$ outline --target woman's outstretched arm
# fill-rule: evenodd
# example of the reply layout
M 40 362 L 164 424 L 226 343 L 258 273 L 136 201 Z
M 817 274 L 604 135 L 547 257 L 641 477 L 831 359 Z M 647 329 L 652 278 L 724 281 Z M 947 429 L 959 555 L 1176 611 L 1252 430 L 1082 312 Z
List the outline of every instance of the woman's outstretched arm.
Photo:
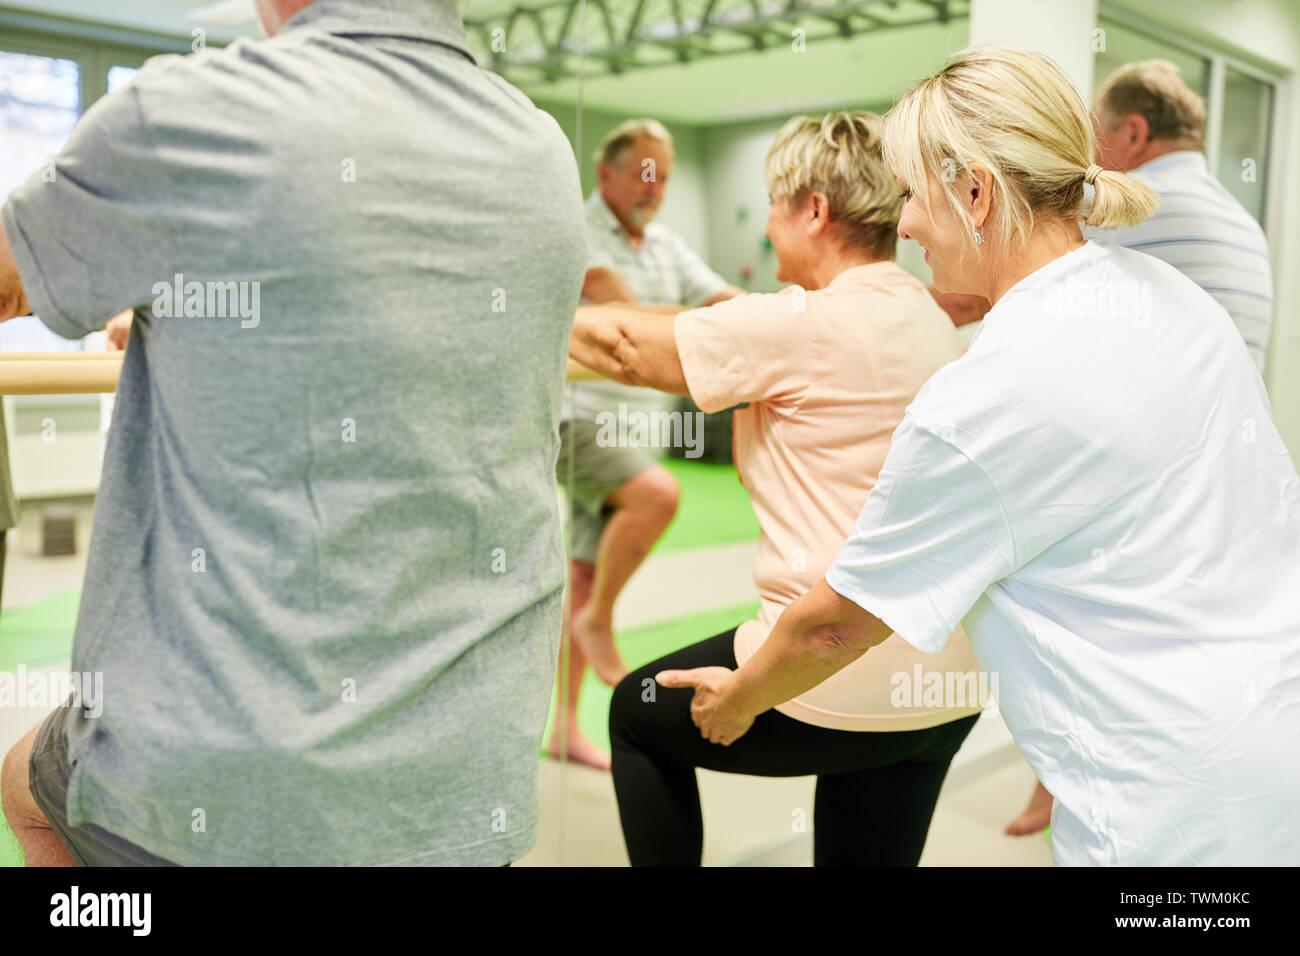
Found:
M 645 386 L 679 395 L 690 395 L 673 332 L 674 316 L 688 307 L 664 306 L 640 306 L 628 304 L 581 306 L 577 309 L 570 345 L 570 358 L 600 375 L 630 385 Z

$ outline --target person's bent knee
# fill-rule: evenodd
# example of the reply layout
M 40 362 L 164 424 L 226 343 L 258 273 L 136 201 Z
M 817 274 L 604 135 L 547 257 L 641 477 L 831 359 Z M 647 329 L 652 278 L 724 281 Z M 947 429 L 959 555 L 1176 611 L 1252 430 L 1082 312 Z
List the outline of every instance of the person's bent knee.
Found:
M 663 467 L 657 466 L 643 472 L 620 487 L 615 494 L 612 502 L 615 507 L 632 507 L 653 512 L 669 520 L 675 515 L 680 501 L 680 487 L 676 479 Z
M 11 830 L 15 832 L 37 826 L 48 827 L 48 822 L 30 793 L 29 761 L 37 730 L 33 730 L 22 738 L 8 750 L 0 767 L 0 808 Z
M 662 467 L 657 467 L 651 471 L 653 477 L 651 486 L 647 494 L 649 504 L 670 519 L 675 514 L 680 502 L 681 492 L 679 484 L 673 475 Z
M 621 679 L 614 689 L 610 703 L 608 723 L 611 745 L 624 749 L 635 749 L 637 734 L 635 730 L 636 719 L 639 714 L 638 708 L 644 705 L 642 697 L 644 689 L 643 682 L 645 675 L 637 671 L 633 671 Z

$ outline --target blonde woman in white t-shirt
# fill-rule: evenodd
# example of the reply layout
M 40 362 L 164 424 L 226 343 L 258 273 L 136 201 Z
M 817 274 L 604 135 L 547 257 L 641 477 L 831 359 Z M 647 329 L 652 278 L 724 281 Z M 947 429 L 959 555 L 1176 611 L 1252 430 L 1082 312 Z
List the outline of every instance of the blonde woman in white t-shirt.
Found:
M 999 707 L 1018 745 L 1055 800 L 1052 822 L 1055 863 L 1096 865 L 1292 865 L 1300 837 L 1300 586 L 1300 478 L 1272 422 L 1264 385 L 1231 318 L 1209 295 L 1168 264 L 1122 247 L 1085 241 L 1078 225 L 1125 228 L 1149 214 L 1156 196 L 1137 181 L 1094 165 L 1094 134 L 1088 110 L 1057 66 L 1035 53 L 992 49 L 964 52 L 902 99 L 886 118 L 885 157 L 906 198 L 898 233 L 923 245 L 938 291 L 984 296 L 993 305 L 967 353 L 932 376 L 908 408 L 874 487 L 845 546 L 822 581 L 788 606 L 757 653 L 734 672 L 713 668 L 659 675 L 668 686 L 695 686 L 692 717 L 706 739 L 728 746 L 746 733 L 755 716 L 819 683 L 896 633 L 922 651 L 938 652 L 961 621 L 984 671 L 998 675 Z M 1083 207 L 1086 183 L 1096 188 L 1091 207 Z

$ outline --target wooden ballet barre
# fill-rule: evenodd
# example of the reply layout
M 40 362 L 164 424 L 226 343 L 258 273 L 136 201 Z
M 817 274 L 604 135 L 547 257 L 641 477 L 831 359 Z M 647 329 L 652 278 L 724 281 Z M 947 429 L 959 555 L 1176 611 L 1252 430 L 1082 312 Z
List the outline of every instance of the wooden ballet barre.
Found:
M 0 395 L 79 394 L 115 392 L 121 369 L 122 351 L 106 352 L 0 352 Z M 566 378 L 571 381 L 593 380 L 601 378 L 598 374 L 569 359 Z
M 119 351 L 79 351 L 67 352 L 58 351 L 54 352 L 0 352 L 0 359 L 14 361 L 111 360 L 121 360 L 123 352 Z
M 110 352 L 0 352 L 0 395 L 83 394 L 115 391 L 121 369 L 122 351 Z

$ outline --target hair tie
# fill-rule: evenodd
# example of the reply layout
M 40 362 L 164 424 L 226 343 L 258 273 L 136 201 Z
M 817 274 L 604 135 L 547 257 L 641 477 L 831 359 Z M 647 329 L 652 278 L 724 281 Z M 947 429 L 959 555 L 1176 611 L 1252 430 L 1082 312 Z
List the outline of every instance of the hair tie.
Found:
M 1103 167 L 1095 164 L 1089 166 L 1084 175 L 1084 182 L 1090 185 L 1094 184 L 1097 177 L 1103 171 Z

